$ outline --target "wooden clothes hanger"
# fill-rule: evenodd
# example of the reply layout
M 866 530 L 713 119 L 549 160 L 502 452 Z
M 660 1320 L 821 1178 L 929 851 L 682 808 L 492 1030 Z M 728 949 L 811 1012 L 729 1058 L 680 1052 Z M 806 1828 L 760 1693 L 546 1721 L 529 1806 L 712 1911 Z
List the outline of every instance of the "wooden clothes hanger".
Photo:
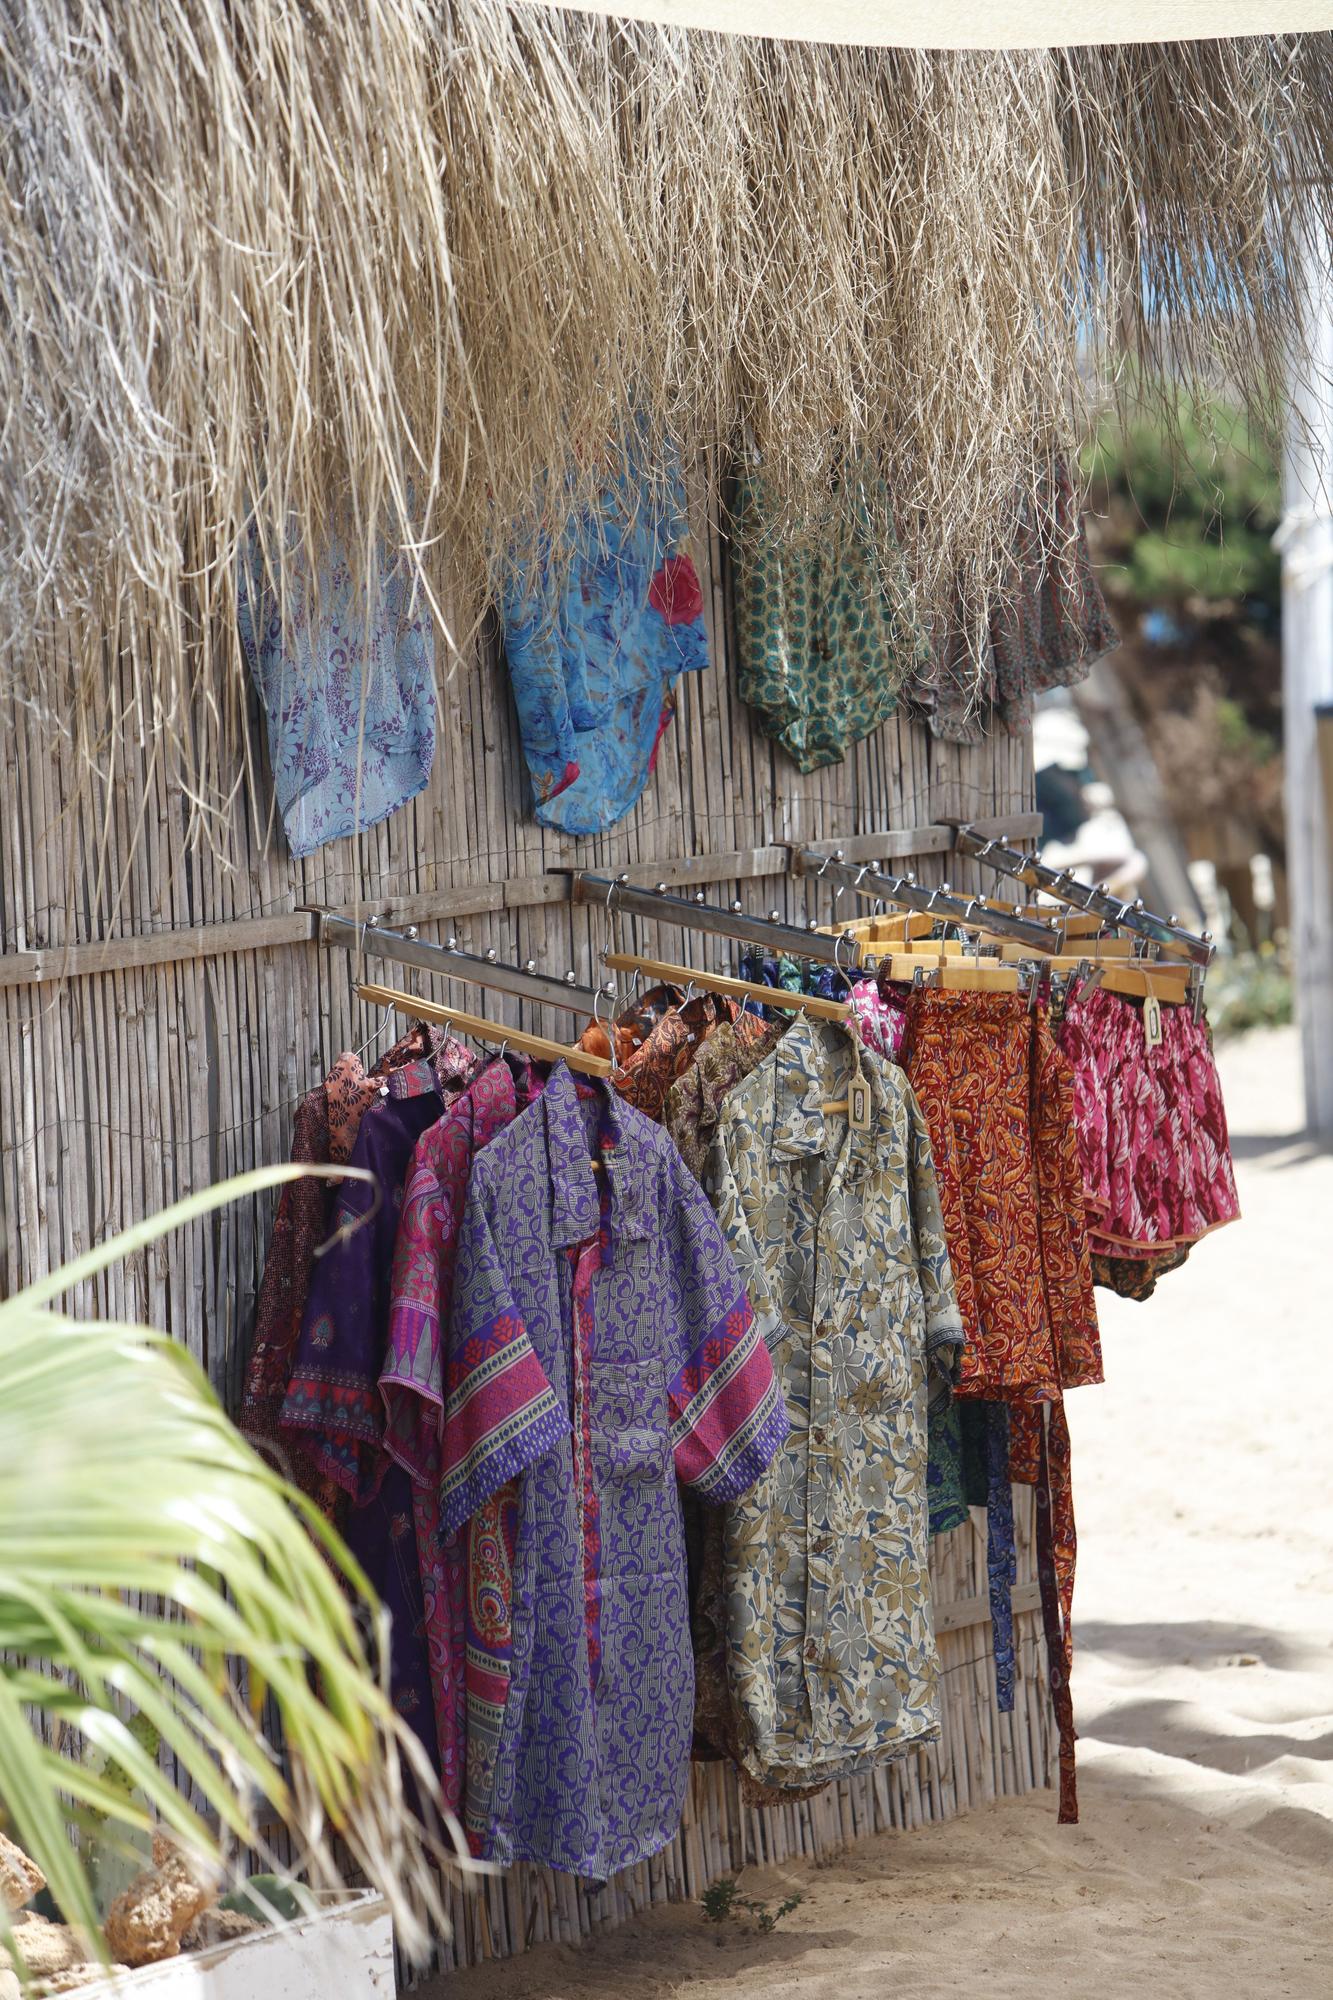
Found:
M 1135 941 L 1129 938 L 1109 937 L 1092 937 L 1078 943 L 1078 956 L 1092 963 L 1110 964 L 1114 962 L 1126 963 L 1135 960 Z M 999 939 L 1001 958 L 1030 958 L 1034 955 L 1022 947 Z M 1056 951 L 1049 962 L 1054 963 L 1056 958 L 1068 958 L 1070 953 Z M 1159 963 L 1155 960 L 1143 962 Z
M 355 989 L 357 996 L 370 1004 L 390 1007 L 411 1018 L 454 1027 L 460 1032 L 479 1040 L 507 1044 L 539 1060 L 554 1062 L 564 1061 L 572 1069 L 590 1076 L 605 1078 L 612 1074 L 613 1065 L 610 1060 L 527 1031 L 516 1029 L 443 1004 L 422 999 L 401 990 L 370 984 L 360 984 Z
M 1094 938 L 1106 928 L 1106 920 L 1096 914 L 1050 903 L 1009 906 L 1012 914 L 1042 921 L 1055 917 L 1063 934 L 1069 937 Z
M 1175 1005 L 1183 1004 L 1191 998 L 1191 969 L 1176 962 L 1165 964 L 1159 961 L 1134 961 L 1121 958 L 1101 958 L 1092 947 L 1079 954 L 1061 954 L 1047 962 L 1052 970 L 1067 973 L 1077 971 L 1080 965 L 1096 967 L 1101 973 L 1100 984 L 1107 990 L 1125 997 L 1156 1000 L 1162 1004 Z
M 912 985 L 918 973 L 930 973 L 932 985 L 942 990 L 1015 993 L 1022 989 L 1024 976 L 1019 965 L 966 956 L 957 952 L 933 956 L 919 952 L 894 952 L 880 969 L 887 969 L 887 977 L 896 983 Z
M 610 952 L 603 955 L 605 966 L 617 971 L 639 971 L 664 983 L 685 986 L 692 981 L 696 986 L 728 996 L 794 1012 L 802 1012 L 817 1018 L 845 1021 L 848 1015 L 847 1003 L 767 985 L 620 952 Z
M 853 919 L 840 926 L 820 926 L 821 934 L 835 936 L 848 932 L 864 945 L 906 945 L 913 940 L 929 936 L 936 924 L 936 919 L 923 913 L 907 912 L 892 915 L 881 913 Z

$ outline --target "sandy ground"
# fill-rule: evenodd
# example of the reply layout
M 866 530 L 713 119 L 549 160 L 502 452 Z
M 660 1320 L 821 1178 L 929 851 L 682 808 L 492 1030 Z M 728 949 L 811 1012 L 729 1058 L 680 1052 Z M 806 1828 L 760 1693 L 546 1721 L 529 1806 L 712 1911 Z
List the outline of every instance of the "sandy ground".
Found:
M 1290 1032 L 1255 1036 L 1224 1051 L 1223 1069 L 1245 1219 L 1210 1240 L 1142 1306 L 1100 1296 L 1108 1383 L 1070 1398 L 1081 1557 L 1075 1610 L 1082 1825 L 1058 1828 L 1051 1794 L 1004 1804 L 947 1825 L 866 1842 L 832 1865 L 747 1873 L 742 1893 L 775 1901 L 795 1889 L 804 1901 L 772 1936 L 706 1922 L 696 1907 L 665 1908 L 580 1950 L 554 1946 L 447 1981 L 451 2000 L 759 1999 L 787 1993 L 809 2000 L 878 2000 L 887 1995 L 1083 2000 L 1207 2000 L 1279 1994 L 1333 2000 L 1333 1322 L 1329 1278 L 1333 1230 L 1333 1156 L 1313 1154 L 1301 1138 L 1295 1040 Z

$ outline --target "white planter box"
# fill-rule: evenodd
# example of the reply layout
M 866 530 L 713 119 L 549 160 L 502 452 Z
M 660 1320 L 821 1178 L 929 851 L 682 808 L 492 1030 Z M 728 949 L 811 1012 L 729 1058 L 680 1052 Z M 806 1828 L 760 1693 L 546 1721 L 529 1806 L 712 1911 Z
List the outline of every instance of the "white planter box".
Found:
M 395 1986 L 392 1927 L 387 1902 L 371 1889 L 318 1897 L 325 1908 L 319 1915 L 269 1929 L 207 1951 L 116 1974 L 76 1990 L 75 2000 L 176 2000 L 394 2000 Z

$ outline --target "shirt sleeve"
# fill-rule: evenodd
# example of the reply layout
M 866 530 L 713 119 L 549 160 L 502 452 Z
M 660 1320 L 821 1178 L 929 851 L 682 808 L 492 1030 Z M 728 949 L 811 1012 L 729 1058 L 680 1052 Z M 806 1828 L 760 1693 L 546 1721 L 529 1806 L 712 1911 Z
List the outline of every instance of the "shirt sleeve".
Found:
M 431 1149 L 424 1139 L 418 1146 L 406 1186 L 394 1255 L 388 1340 L 379 1385 L 385 1416 L 384 1447 L 420 1485 L 438 1483 L 442 1316 L 441 1307 L 441 1265 L 445 1252 L 446 1205 Z
M 736 1261 L 703 1192 L 673 1147 L 666 1152 L 666 1247 L 675 1262 L 682 1305 L 679 1343 L 685 1358 L 669 1385 L 670 1436 L 678 1477 L 713 1505 L 734 1499 L 754 1484 L 773 1458 L 788 1433 L 788 1421 L 766 1344 Z
M 455 1534 L 500 1488 L 554 1448 L 569 1431 L 570 1417 L 557 1400 L 514 1301 L 481 1194 L 473 1187 L 465 1209 L 459 1237 L 453 1309 L 444 1382 L 445 1394 L 441 1464 L 442 1530 Z
M 958 1379 L 966 1336 L 958 1307 L 928 1129 L 924 1115 L 910 1085 L 905 1085 L 910 1131 L 910 1188 L 920 1286 L 925 1310 L 925 1344 L 928 1363 L 951 1384 Z

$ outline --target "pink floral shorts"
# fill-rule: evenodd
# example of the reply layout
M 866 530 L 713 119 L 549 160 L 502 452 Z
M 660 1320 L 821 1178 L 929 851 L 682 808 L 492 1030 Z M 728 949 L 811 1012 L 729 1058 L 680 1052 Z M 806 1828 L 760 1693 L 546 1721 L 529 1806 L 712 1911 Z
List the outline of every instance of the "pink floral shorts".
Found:
M 1057 1040 L 1073 1072 L 1076 1132 L 1089 1213 L 1091 1250 L 1120 1256 L 1151 1255 L 1172 1244 L 1187 1245 L 1239 1215 L 1221 1087 L 1207 1031 L 1186 1005 L 1161 1009 L 1162 1041 L 1148 1047 L 1141 1004 L 1097 988 L 1067 1006 Z

